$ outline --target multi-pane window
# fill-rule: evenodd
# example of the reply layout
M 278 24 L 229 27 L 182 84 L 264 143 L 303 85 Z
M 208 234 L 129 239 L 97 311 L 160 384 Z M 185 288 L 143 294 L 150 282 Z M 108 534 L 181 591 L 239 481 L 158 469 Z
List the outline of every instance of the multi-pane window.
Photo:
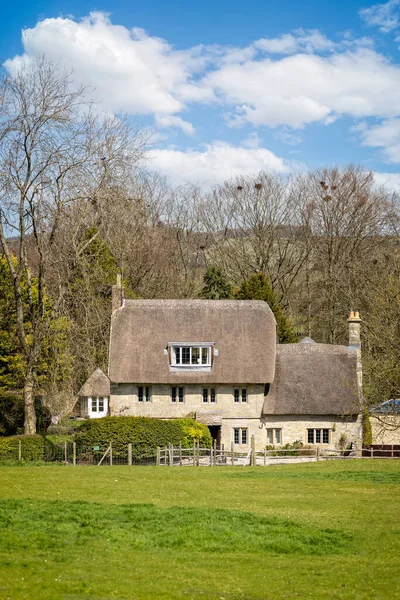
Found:
M 171 390 L 171 398 L 172 402 L 176 402 L 183 403 L 184 401 L 184 388 L 182 387 L 172 387 Z
M 96 398 L 92 398 L 91 401 L 91 408 L 92 412 L 104 412 L 104 399 L 103 397 L 100 397 Z
M 151 400 L 151 387 L 149 386 L 138 386 L 138 401 L 141 402 L 150 402 Z
M 308 429 L 307 432 L 307 442 L 310 444 L 317 444 L 321 443 L 325 444 L 329 444 L 329 429 Z
M 234 444 L 245 445 L 247 445 L 248 441 L 248 429 L 246 428 L 234 428 Z
M 171 366 L 188 367 L 211 367 L 211 345 L 199 346 L 182 346 L 175 345 L 171 347 Z
M 242 402 L 246 403 L 247 401 L 247 389 L 245 388 L 234 388 L 234 402 L 237 403 Z
M 215 388 L 203 388 L 202 396 L 203 398 L 203 403 L 215 403 L 216 401 L 216 392 Z
M 281 444 L 282 442 L 282 432 L 281 428 L 269 428 L 265 431 L 267 431 L 267 443 L 272 445 L 275 444 Z

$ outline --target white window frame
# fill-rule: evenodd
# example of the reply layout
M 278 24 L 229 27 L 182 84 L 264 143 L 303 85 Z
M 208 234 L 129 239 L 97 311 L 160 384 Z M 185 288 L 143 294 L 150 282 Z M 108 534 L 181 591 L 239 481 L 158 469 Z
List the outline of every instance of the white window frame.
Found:
M 237 445 L 246 446 L 249 444 L 249 440 L 248 429 L 247 427 L 237 427 L 233 428 L 233 441 L 234 445 Z M 236 435 L 237 436 L 239 441 L 237 443 L 236 439 Z M 242 440 L 245 439 L 245 441 Z
M 212 365 L 212 349 L 216 343 L 213 342 L 171 342 L 167 345 L 170 349 L 170 360 L 171 368 L 175 370 L 185 369 L 198 370 L 210 370 Z M 183 349 L 189 349 L 189 362 L 185 364 L 182 363 L 182 359 Z M 193 350 L 196 349 L 199 351 L 199 362 L 193 363 Z M 204 350 L 206 350 L 206 357 L 203 356 Z
M 105 397 L 101 396 L 102 397 L 91 397 L 91 412 L 94 413 L 104 413 L 106 410 L 106 406 Z M 102 403 L 102 409 L 100 409 L 100 403 Z
M 247 387 L 238 386 L 234 386 L 233 393 L 234 403 L 238 404 L 239 403 L 248 403 L 248 392 Z
M 278 444 L 282 444 L 282 428 L 268 428 L 266 429 L 267 435 L 267 444 L 271 444 L 273 445 Z M 279 432 L 278 436 L 277 432 Z
M 202 388 L 202 398 L 203 404 L 209 403 L 214 404 L 218 403 L 217 402 L 217 397 L 216 388 Z
M 144 403 L 148 403 L 152 401 L 152 390 L 151 386 L 138 386 L 137 397 L 137 401 L 144 404 Z

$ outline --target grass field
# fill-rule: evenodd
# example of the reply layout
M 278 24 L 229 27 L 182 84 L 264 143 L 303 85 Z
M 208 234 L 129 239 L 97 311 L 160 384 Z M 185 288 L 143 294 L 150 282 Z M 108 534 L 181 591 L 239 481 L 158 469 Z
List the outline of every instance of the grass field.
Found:
M 400 461 L 354 460 L 252 468 L 61 467 L 0 467 L 0 599 L 32 600 L 181 599 L 255 600 L 300 598 L 381 599 L 400 600 Z

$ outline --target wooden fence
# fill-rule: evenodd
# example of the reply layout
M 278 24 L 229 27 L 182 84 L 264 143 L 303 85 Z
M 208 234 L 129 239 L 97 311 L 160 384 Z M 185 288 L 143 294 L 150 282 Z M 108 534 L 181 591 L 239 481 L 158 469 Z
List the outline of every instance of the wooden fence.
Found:
M 277 448 L 260 451 L 256 451 L 254 437 L 252 437 L 248 452 L 238 451 L 233 443 L 229 448 L 217 446 L 216 441 L 209 447 L 202 447 L 195 442 L 191 448 L 171 445 L 154 449 L 135 449 L 132 443 L 122 446 L 114 447 L 111 443 L 107 445 L 101 444 L 82 447 L 73 442 L 66 442 L 61 445 L 46 447 L 35 454 L 31 449 L 24 449 L 22 441 L 6 456 L 0 456 L 0 463 L 5 464 L 9 462 L 48 462 L 68 464 L 75 466 L 95 465 L 99 466 L 106 465 L 112 466 L 119 465 L 192 466 L 265 466 L 275 464 L 310 462 L 325 460 L 340 460 L 360 458 L 400 459 L 400 445 L 386 446 L 370 446 L 359 449 L 350 449 L 338 450 L 326 448 L 321 446 L 292 449 L 283 449 Z

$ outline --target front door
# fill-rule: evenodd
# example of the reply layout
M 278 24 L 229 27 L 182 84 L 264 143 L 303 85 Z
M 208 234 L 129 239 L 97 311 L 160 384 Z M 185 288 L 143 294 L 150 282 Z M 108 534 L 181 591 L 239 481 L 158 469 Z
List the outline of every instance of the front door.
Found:
M 216 426 L 215 425 L 213 426 L 208 426 L 209 429 L 214 442 L 215 439 L 218 450 L 221 446 L 221 427 L 220 425 Z

